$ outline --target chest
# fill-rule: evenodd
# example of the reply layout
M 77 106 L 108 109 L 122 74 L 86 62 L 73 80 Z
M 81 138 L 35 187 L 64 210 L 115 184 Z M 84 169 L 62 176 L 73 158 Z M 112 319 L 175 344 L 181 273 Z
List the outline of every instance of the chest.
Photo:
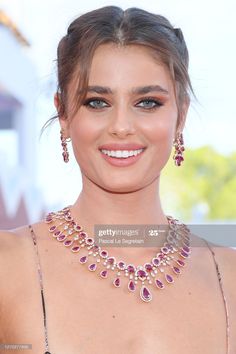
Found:
M 123 283 L 120 288 L 113 287 L 110 279 L 100 279 L 77 264 L 68 264 L 68 268 L 57 263 L 46 264 L 47 260 L 44 265 L 48 271 L 43 273 L 45 303 L 47 316 L 48 337 L 51 354 L 92 354 L 116 354 L 120 353 L 143 354 L 157 353 L 168 354 L 198 354 L 207 350 L 208 354 L 219 354 L 226 353 L 226 328 L 224 306 L 218 285 L 214 277 L 206 282 L 205 277 L 196 283 L 184 276 L 174 283 L 169 285 L 163 290 L 152 288 L 153 300 L 149 303 L 144 303 L 139 297 L 139 293 L 130 293 L 127 289 L 127 279 L 123 279 Z M 15 310 L 9 319 L 9 327 L 15 343 L 32 343 L 35 349 L 35 354 L 42 354 L 44 346 L 43 314 L 39 284 L 35 270 L 31 269 L 28 279 L 22 278 L 20 287 L 18 290 L 19 296 L 15 298 Z

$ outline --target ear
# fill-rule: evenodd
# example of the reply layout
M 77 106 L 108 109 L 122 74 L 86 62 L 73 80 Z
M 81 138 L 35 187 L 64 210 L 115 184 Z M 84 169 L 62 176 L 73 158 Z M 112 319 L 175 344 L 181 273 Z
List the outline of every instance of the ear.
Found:
M 59 92 L 56 92 L 54 95 L 54 104 L 56 109 L 58 113 L 59 122 L 61 127 L 62 132 L 63 130 L 64 135 L 66 138 L 69 137 L 69 132 L 68 128 L 69 128 L 68 124 L 68 120 L 64 117 L 66 116 L 59 115 L 60 109 L 61 100 L 61 96 Z
M 190 104 L 190 100 L 188 97 L 184 102 L 182 108 L 180 123 L 178 125 L 176 129 L 176 133 L 178 132 L 182 132 L 184 128 L 185 124 L 188 111 Z

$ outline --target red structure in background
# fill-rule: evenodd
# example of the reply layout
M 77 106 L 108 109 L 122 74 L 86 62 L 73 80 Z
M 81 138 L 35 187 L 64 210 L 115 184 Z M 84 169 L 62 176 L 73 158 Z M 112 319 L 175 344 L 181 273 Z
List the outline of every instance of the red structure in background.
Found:
M 8 216 L 2 192 L 0 185 L 0 229 L 3 230 L 10 230 L 24 225 L 28 225 L 30 222 L 30 218 L 28 214 L 26 204 L 23 195 L 20 199 L 16 212 L 13 216 Z M 46 211 L 42 211 L 41 215 L 38 221 L 42 220 L 45 216 L 46 215 Z

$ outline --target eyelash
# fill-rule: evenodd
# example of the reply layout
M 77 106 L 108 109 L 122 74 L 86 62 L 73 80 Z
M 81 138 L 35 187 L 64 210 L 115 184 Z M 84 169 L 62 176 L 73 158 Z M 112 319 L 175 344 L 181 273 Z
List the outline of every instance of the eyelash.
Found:
M 153 111 L 157 109 L 162 106 L 163 106 L 163 103 L 160 101 L 152 97 L 145 97 L 145 98 L 139 101 L 138 104 L 142 102 L 147 102 L 145 101 L 154 102 L 156 105 L 153 107 L 145 109 L 144 107 L 144 110 Z M 98 101 L 107 103 L 101 98 L 98 97 L 94 98 L 90 98 L 84 101 L 83 105 L 94 110 L 98 110 L 106 107 L 95 108 L 89 105 L 91 102 Z

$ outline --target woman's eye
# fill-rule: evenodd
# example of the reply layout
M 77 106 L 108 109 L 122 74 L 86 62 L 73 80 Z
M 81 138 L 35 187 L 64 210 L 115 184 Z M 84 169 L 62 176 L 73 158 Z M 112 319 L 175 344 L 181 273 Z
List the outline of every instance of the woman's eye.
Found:
M 150 110 L 155 109 L 163 105 L 160 101 L 152 99 L 146 99 L 141 101 L 140 100 L 139 104 L 142 103 L 143 103 L 145 104 L 141 106 L 142 108 Z
M 88 108 L 97 109 L 104 108 L 105 106 L 101 104 L 106 103 L 103 100 L 99 99 L 89 99 L 85 101 L 84 105 L 90 107 Z

